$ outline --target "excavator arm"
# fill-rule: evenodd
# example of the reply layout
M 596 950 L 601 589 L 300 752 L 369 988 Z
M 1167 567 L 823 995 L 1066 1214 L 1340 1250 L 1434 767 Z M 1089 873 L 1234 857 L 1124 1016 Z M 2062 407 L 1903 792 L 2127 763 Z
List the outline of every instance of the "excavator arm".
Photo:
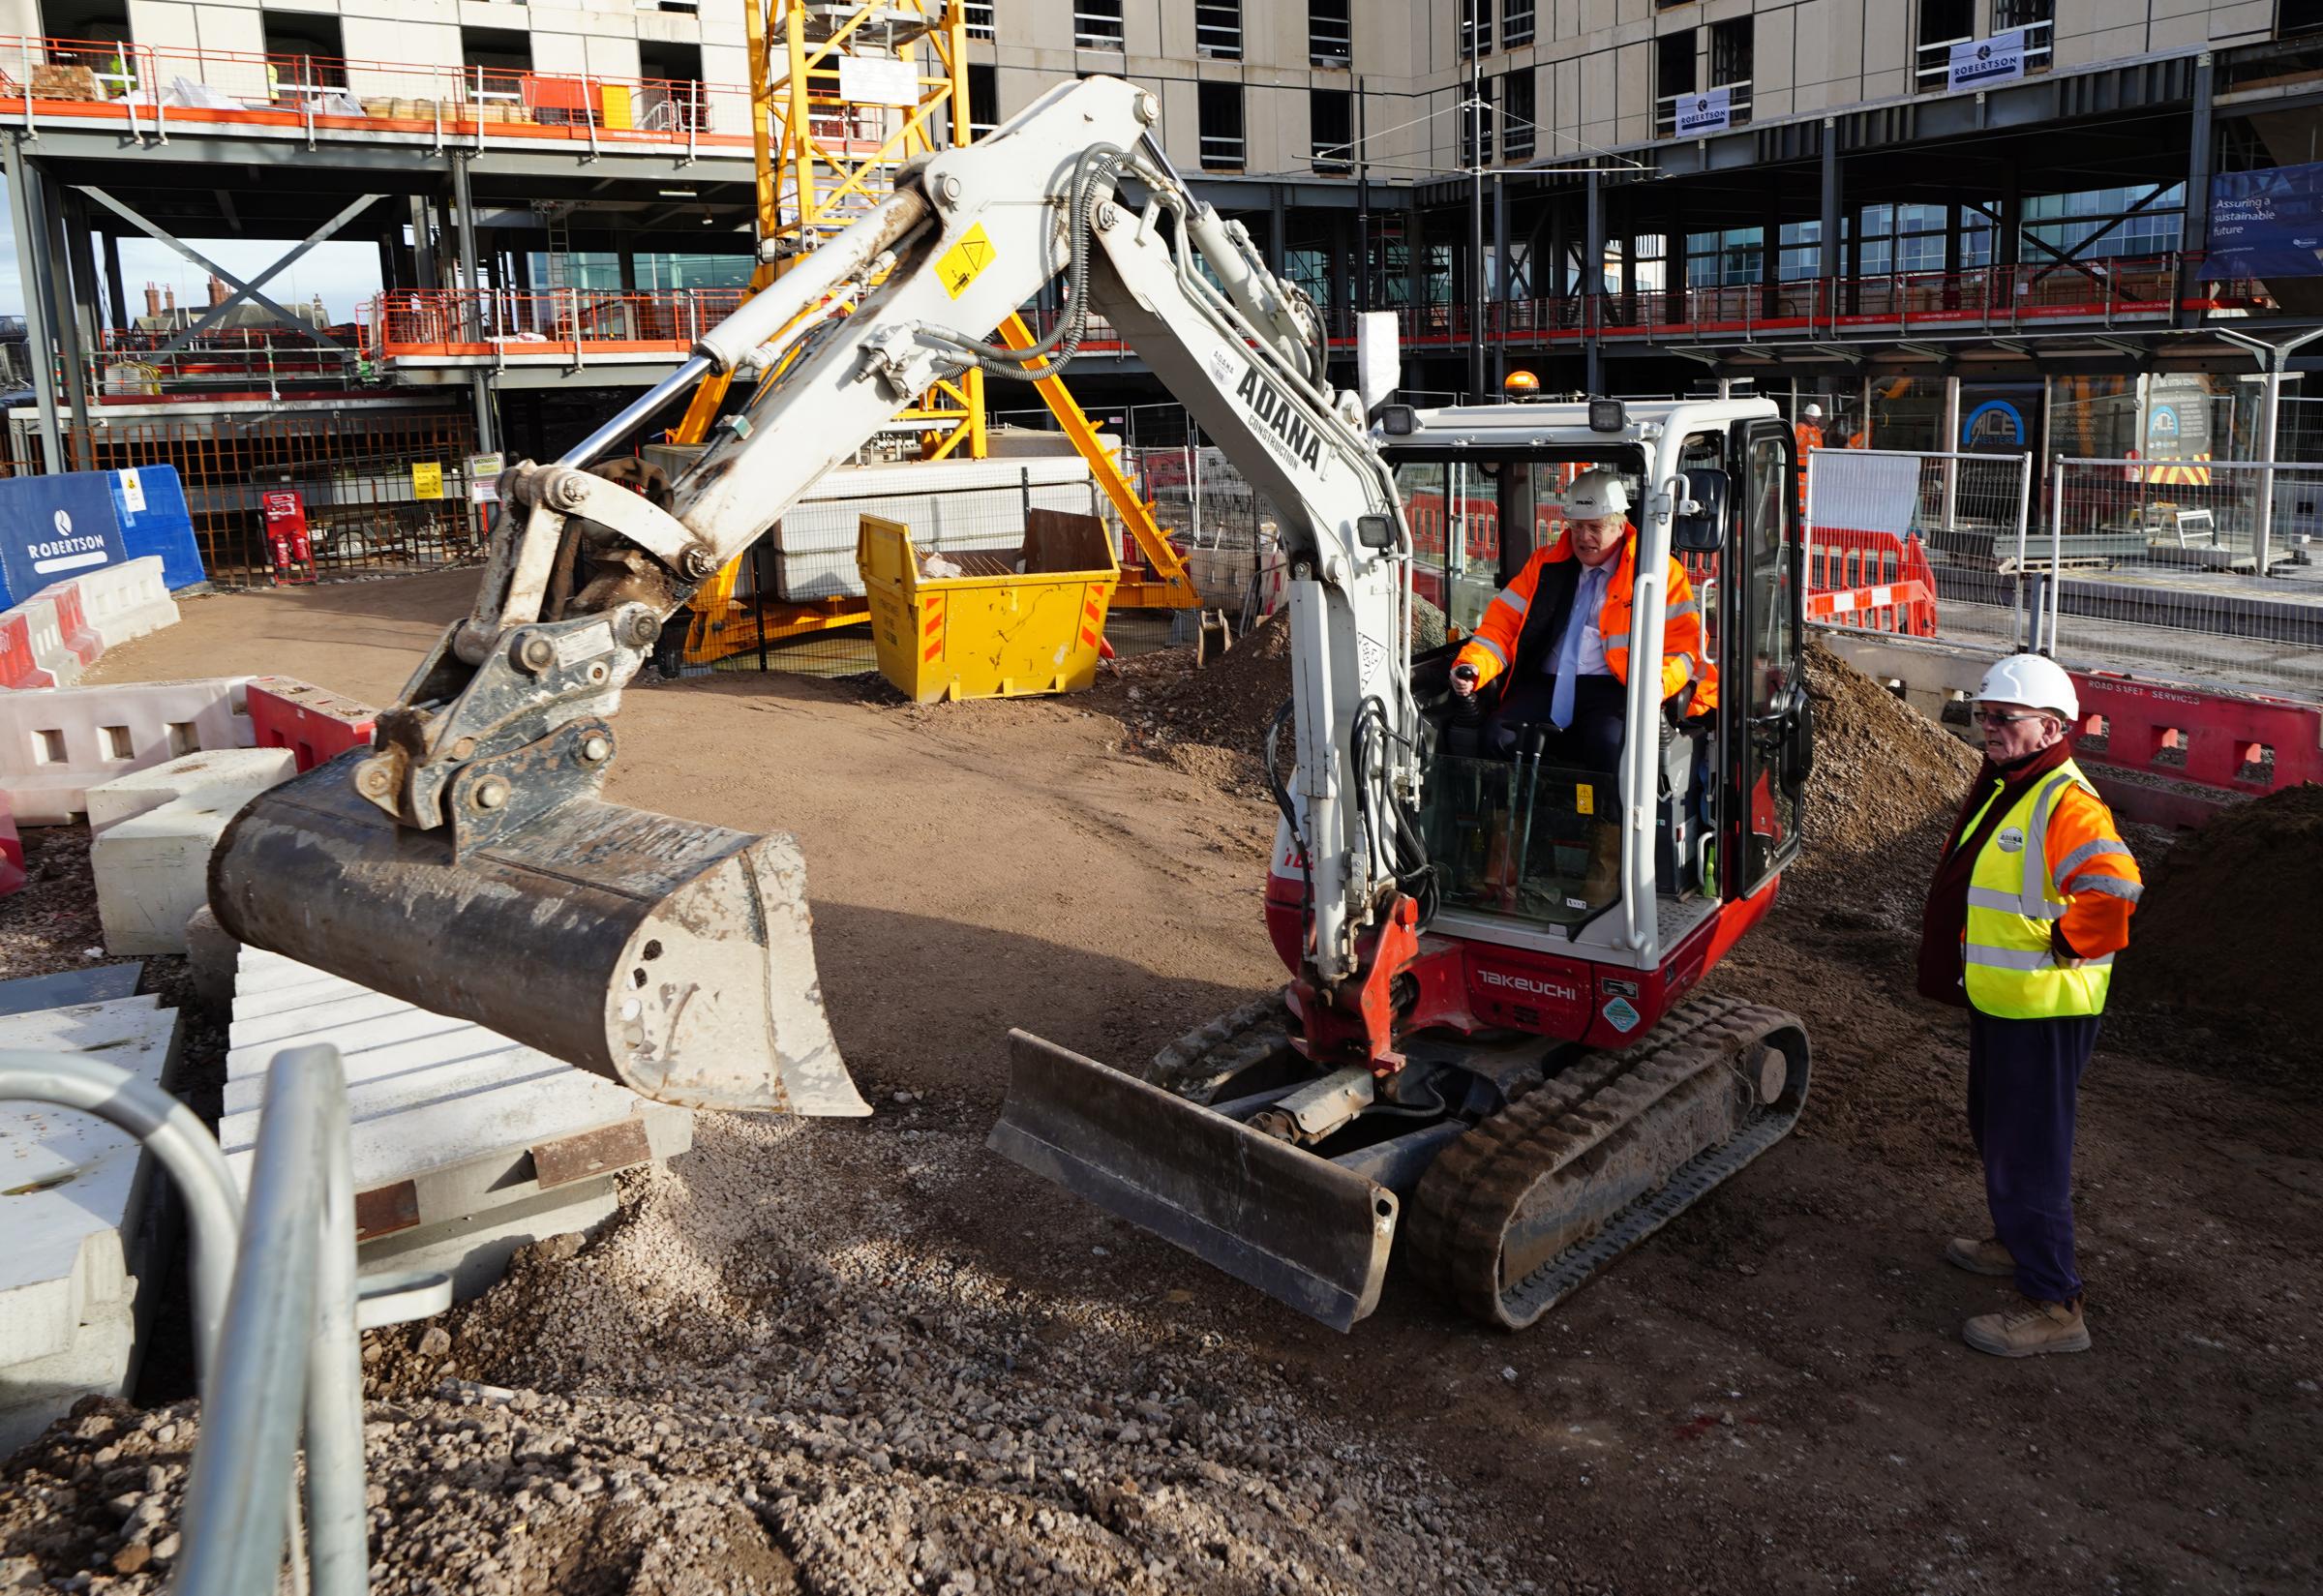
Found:
M 1328 388 L 1319 322 L 1304 296 L 1271 277 L 1243 231 L 1194 197 L 1150 137 L 1159 103 L 1125 81 L 1097 77 L 1053 90 L 986 140 L 937 154 L 902 174 L 891 196 L 703 337 L 679 371 L 553 465 L 512 467 L 473 611 L 446 629 L 380 724 L 375 745 L 265 795 L 235 819 L 212 858 L 211 901 L 232 934 L 432 1009 L 465 1017 L 658 1099 L 700 1106 L 863 1114 L 821 1011 L 798 846 L 602 802 L 620 694 L 678 608 L 918 394 L 976 364 L 1002 377 L 1043 378 L 1068 363 L 1094 315 L 1112 322 L 1285 519 L 1299 776 L 1295 814 L 1312 885 L 1310 979 L 1328 993 L 1359 969 L 1364 929 L 1389 911 L 1410 861 L 1398 823 L 1417 800 L 1416 713 L 1406 680 L 1411 548 L 1388 469 L 1369 440 L 1358 402 Z M 706 373 L 751 378 L 771 371 L 657 504 L 588 468 Z M 1067 280 L 1067 316 L 1030 349 L 984 341 L 1015 309 L 1059 276 Z

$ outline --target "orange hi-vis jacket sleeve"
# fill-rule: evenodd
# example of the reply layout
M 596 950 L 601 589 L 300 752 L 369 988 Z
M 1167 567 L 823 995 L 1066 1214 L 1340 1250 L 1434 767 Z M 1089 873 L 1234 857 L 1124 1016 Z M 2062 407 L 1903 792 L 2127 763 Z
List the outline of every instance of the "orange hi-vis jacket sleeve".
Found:
M 1493 598 L 1455 662 L 1473 667 L 1483 686 L 1513 666 L 1523 629 L 1546 565 L 1572 557 L 1566 539 L 1560 538 L 1553 547 L 1535 552 L 1515 579 Z M 1696 684 L 1695 711 L 1706 710 L 1716 705 L 1715 672 L 1705 656 L 1700 608 L 1682 564 L 1672 557 L 1665 582 L 1662 698 L 1673 697 L 1691 682 Z M 1625 544 L 1597 618 L 1610 671 L 1617 678 L 1626 682 L 1636 545 L 1634 536 Z
M 2068 900 L 2065 915 L 2057 923 L 2057 933 L 2078 958 L 2096 958 L 2116 952 L 2127 946 L 2129 918 L 2142 892 L 2142 879 L 2133 856 L 2120 837 L 2108 808 L 2100 798 L 2075 784 L 2065 789 L 2051 814 L 2045 841 L 2055 888 Z

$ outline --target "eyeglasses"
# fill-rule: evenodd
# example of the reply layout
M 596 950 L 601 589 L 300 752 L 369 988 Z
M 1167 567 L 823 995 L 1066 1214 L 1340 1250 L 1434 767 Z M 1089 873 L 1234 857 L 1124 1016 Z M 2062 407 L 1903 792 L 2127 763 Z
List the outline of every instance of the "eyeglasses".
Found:
M 2049 718 L 2037 711 L 2018 712 L 2005 712 L 1977 710 L 1975 717 L 1986 727 L 2000 727 L 2021 722 Z

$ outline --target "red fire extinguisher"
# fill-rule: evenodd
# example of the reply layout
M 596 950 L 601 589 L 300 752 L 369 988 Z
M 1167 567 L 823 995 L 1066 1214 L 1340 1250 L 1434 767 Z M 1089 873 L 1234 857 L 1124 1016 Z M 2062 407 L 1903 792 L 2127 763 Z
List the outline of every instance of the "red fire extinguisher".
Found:
M 302 496 L 294 490 L 268 490 L 261 494 L 263 522 L 274 567 L 276 585 L 312 583 L 317 580 Z

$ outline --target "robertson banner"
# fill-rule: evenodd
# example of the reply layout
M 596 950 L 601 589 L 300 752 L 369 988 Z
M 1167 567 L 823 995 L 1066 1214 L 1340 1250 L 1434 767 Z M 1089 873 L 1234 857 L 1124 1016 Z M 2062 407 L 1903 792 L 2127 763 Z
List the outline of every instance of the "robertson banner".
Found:
M 2209 280 L 2323 275 L 2323 163 L 2214 175 L 2210 188 L 2209 252 L 2203 274 Z

